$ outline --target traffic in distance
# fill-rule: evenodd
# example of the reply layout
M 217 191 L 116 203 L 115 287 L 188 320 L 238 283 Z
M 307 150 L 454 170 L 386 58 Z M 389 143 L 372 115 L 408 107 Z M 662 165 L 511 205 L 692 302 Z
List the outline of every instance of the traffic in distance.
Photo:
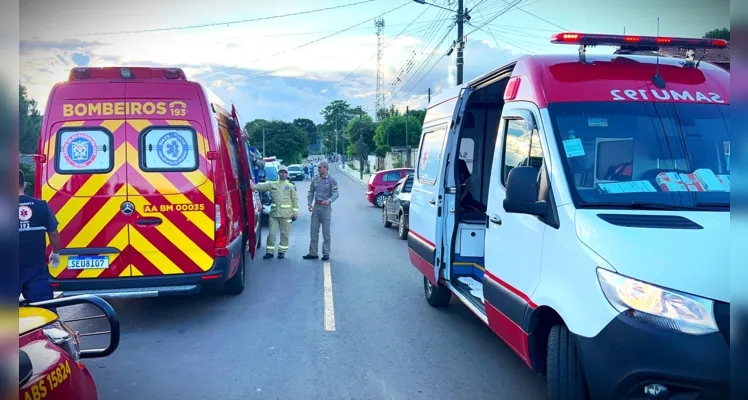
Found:
M 223 303 L 239 302 L 253 278 L 248 272 L 269 265 L 272 250 L 288 251 L 288 238 L 305 256 L 283 261 L 296 268 L 313 268 L 317 247 L 294 244 L 296 225 L 309 219 L 313 245 L 321 225 L 326 297 L 330 265 L 330 218 L 360 218 L 361 230 L 350 235 L 360 247 L 374 242 L 374 229 L 397 227 L 397 240 L 380 249 L 400 257 L 410 283 L 432 308 L 464 307 L 485 324 L 523 366 L 544 379 L 543 396 L 552 399 L 720 399 L 729 397 L 730 320 L 728 246 L 730 211 L 730 72 L 709 63 L 658 56 L 656 50 L 668 47 L 702 49 L 726 47 L 722 40 L 569 33 L 553 35 L 552 44 L 580 46 L 579 55 L 527 55 L 434 97 L 428 105 L 414 166 L 376 171 L 365 182 L 328 156 L 288 166 L 275 156 L 260 153 L 234 109 L 176 67 L 77 67 L 50 92 L 39 141 L 34 197 L 46 201 L 59 222 L 59 265 L 49 267 L 50 284 L 62 297 L 44 302 L 21 303 L 19 391 L 23 399 L 97 399 L 96 385 L 81 358 L 110 356 L 120 345 L 120 318 L 107 301 L 181 295 L 196 310 L 210 302 L 202 293 L 227 295 Z M 111 342 L 104 350 L 80 351 L 81 333 L 49 309 L 87 302 L 99 308 L 109 322 Z M 354 189 L 340 195 L 356 214 L 337 215 L 337 193 L 343 180 Z M 263 240 L 263 226 L 281 223 L 281 241 Z M 302 205 L 277 204 L 284 187 Z M 335 311 L 325 303 L 325 330 L 333 331 Z M 588 46 L 616 47 L 609 55 L 586 54 Z M 333 243 L 332 251 L 346 256 L 362 250 Z M 698 242 L 699 252 L 674 250 Z M 423 307 L 413 320 L 438 311 Z M 442 332 L 461 328 L 444 325 L 430 328 Z M 319 199 L 320 186 L 332 197 Z M 286 207 L 283 221 L 272 220 Z M 53 252 L 48 238 L 47 257 Z M 137 340 L 137 331 L 125 339 Z

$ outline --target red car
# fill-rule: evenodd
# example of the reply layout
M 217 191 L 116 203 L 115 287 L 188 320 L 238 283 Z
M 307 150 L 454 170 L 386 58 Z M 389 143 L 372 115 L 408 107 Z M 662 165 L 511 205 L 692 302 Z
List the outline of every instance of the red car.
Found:
M 19 313 L 19 399 L 39 399 L 58 400 L 70 399 L 93 400 L 98 399 L 96 386 L 92 377 L 82 360 L 109 356 L 118 348 L 120 337 L 120 329 L 119 320 L 115 311 L 106 301 L 96 296 L 88 295 L 81 295 L 30 304 L 21 303 Z M 90 303 L 98 309 L 101 315 L 72 319 L 62 322 L 57 314 L 42 307 L 63 307 Z M 106 318 L 109 326 L 109 331 L 81 334 L 68 325 L 74 322 L 88 322 L 98 318 Z M 103 349 L 81 349 L 80 342 L 82 336 L 110 335 L 109 345 Z
M 367 186 L 366 198 L 372 204 L 378 207 L 384 206 L 387 195 L 384 192 L 391 192 L 398 182 L 407 175 L 412 175 L 415 170 L 411 168 L 400 168 L 394 169 L 380 171 L 370 177 Z

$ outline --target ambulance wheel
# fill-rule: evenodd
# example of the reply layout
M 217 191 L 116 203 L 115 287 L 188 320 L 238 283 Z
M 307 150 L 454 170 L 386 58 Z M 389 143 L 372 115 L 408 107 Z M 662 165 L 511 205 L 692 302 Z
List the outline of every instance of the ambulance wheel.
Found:
M 387 216 L 386 207 L 382 207 L 382 222 L 384 227 L 386 228 L 390 228 L 392 225 L 390 221 L 388 221 Z
M 586 383 L 578 351 L 566 326 L 561 324 L 552 327 L 548 339 L 546 364 L 547 368 L 546 378 L 547 382 L 548 398 L 552 400 L 585 400 L 589 399 Z
M 242 246 L 242 249 L 240 259 L 240 265 L 233 277 L 226 281 L 223 288 L 223 291 L 228 294 L 237 295 L 242 293 L 244 289 L 245 285 L 245 268 L 246 270 L 245 246 Z
M 426 299 L 429 305 L 433 307 L 444 307 L 448 305 L 450 301 L 452 293 L 446 286 L 442 285 L 438 286 L 434 286 L 428 279 L 429 278 L 424 277 L 424 288 Z

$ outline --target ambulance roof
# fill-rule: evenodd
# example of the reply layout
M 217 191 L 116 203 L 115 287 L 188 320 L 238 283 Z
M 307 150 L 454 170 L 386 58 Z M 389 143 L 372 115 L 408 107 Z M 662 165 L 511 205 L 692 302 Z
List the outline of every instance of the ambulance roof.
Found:
M 515 100 L 531 101 L 541 107 L 553 102 L 618 101 L 661 101 L 729 104 L 729 72 L 708 63 L 700 63 L 698 68 L 685 66 L 685 60 L 673 58 L 635 55 L 588 55 L 585 62 L 581 62 L 578 55 L 547 55 L 525 56 L 518 59 L 511 76 L 520 78 L 519 88 Z M 658 71 L 665 83 L 665 88 L 659 87 L 653 83 L 652 79 Z
M 652 51 L 651 55 L 623 54 L 585 54 L 584 60 L 577 54 L 527 55 L 462 85 L 447 90 L 435 97 L 429 105 L 430 109 L 456 98 L 462 89 L 469 87 L 479 87 L 511 71 L 512 95 L 505 97 L 506 101 L 528 101 L 545 108 L 548 103 L 559 102 L 648 101 L 729 104 L 729 72 L 710 63 L 700 62 L 697 67 L 683 59 L 664 56 L 657 57 L 653 50 L 673 47 L 693 49 L 696 60 L 708 48 L 724 48 L 730 44 L 722 40 L 705 39 L 609 35 L 570 33 L 560 33 L 551 38 L 552 43 L 588 46 L 619 46 L 633 53 Z M 652 79 L 658 74 L 662 79 L 664 86 Z

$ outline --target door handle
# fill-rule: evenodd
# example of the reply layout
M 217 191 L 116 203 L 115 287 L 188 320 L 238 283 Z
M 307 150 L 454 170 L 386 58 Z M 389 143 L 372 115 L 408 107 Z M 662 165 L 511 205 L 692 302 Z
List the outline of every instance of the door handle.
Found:
M 436 202 L 435 199 L 431 198 L 429 201 L 430 204 L 435 205 Z
M 141 219 L 137 220 L 137 224 L 140 225 L 157 225 L 162 223 L 162 219 L 160 218 L 147 218 L 145 219 Z
M 456 213 L 455 212 L 455 209 L 453 208 L 448 211 L 452 214 Z
M 502 224 L 502 221 L 500 217 L 496 215 L 492 215 L 490 219 L 490 222 L 495 224 L 500 225 Z

